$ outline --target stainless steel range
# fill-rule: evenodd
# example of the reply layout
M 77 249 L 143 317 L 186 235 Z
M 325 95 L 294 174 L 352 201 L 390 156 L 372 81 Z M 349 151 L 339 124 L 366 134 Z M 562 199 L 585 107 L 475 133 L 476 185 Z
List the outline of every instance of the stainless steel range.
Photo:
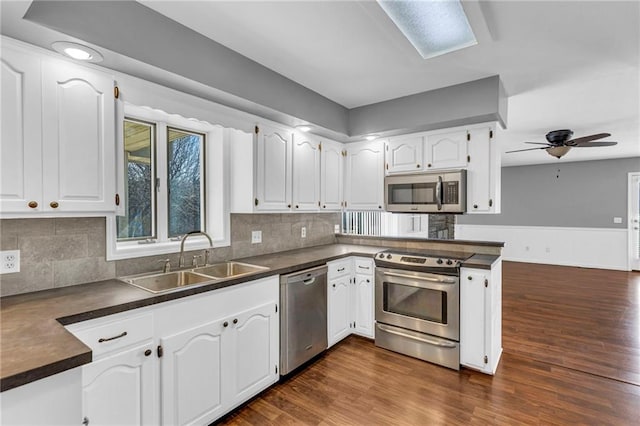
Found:
M 416 250 L 405 252 L 394 250 L 386 250 L 375 255 L 376 270 L 375 291 L 375 345 L 458 370 L 460 365 L 459 324 L 459 285 L 460 263 L 471 255 L 452 252 L 440 252 Z

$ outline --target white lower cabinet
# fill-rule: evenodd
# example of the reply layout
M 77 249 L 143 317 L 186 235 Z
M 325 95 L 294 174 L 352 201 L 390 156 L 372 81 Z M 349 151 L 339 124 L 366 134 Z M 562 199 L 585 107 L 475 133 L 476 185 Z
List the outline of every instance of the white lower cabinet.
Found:
M 501 306 L 502 294 L 501 275 L 502 264 L 500 259 L 492 265 L 491 270 L 467 268 L 461 268 L 460 285 L 460 364 L 490 374 L 495 373 L 502 352 L 501 339 Z
M 328 262 L 328 309 L 327 322 L 329 347 L 353 333 L 370 338 L 374 338 L 374 289 L 373 285 L 374 275 L 374 259 L 355 257 Z
M 374 305 L 374 292 L 373 281 L 374 279 L 372 275 L 356 274 L 354 283 L 355 307 L 354 333 L 370 338 L 374 338 L 374 331 L 373 327 L 374 321 L 373 309 Z
M 274 276 L 115 315 L 72 325 L 67 328 L 92 349 L 95 361 L 82 368 L 82 420 L 86 418 L 90 425 L 200 425 L 209 424 L 279 380 L 277 369 L 279 361 L 279 276 Z
M 344 338 L 351 334 L 352 320 L 351 297 L 352 283 L 353 279 L 351 275 L 345 275 L 337 278 L 329 278 L 328 283 L 328 310 L 327 314 L 328 322 L 328 346 L 330 347 Z
M 113 356 L 96 361 L 83 368 L 82 389 L 82 406 L 83 418 L 87 419 L 90 425 L 152 425 L 157 424 L 154 407 L 154 403 L 156 383 L 154 370 L 155 360 L 149 345 L 144 345 L 125 350 Z M 145 355 L 145 351 L 149 351 L 150 355 Z
M 224 409 L 222 392 L 223 376 L 223 329 L 223 320 L 216 320 L 173 335 L 161 338 L 159 343 L 162 348 L 161 369 L 161 391 L 162 423 L 174 425 L 195 424 L 205 423 L 210 419 L 216 418 L 222 415 Z

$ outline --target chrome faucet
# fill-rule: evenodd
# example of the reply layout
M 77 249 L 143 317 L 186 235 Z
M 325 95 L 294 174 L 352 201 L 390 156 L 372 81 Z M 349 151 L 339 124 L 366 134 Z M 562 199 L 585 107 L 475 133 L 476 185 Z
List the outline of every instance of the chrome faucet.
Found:
M 213 248 L 213 243 L 211 238 L 207 233 L 200 231 L 193 231 L 184 235 L 181 241 L 180 250 L 179 263 L 178 267 L 181 268 L 185 267 L 184 262 L 184 246 L 186 239 L 190 236 L 196 235 L 200 235 L 204 236 L 208 239 L 210 246 L 210 248 Z

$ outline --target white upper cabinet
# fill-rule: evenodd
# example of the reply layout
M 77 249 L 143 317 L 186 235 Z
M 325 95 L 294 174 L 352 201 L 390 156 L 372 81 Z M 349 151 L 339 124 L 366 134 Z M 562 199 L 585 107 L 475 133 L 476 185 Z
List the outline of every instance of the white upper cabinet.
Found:
M 425 154 L 426 170 L 430 170 L 467 167 L 467 131 L 458 131 L 451 133 L 445 133 L 429 135 L 426 137 L 425 150 Z
M 342 208 L 343 196 L 344 173 L 343 173 L 344 145 L 333 141 L 323 140 L 320 158 L 321 158 L 320 181 L 320 199 L 322 211 L 338 211 Z
M 492 128 L 478 128 L 469 131 L 469 162 L 467 166 L 467 213 L 500 213 L 500 202 L 501 170 L 500 153 L 496 142 L 492 136 L 494 132 Z
M 42 210 L 42 176 L 41 94 L 40 61 L 37 57 L 15 50 L 3 45 L 1 55 L 1 124 L 0 165 L 0 213 L 11 213 Z
M 108 214 L 115 211 L 115 104 L 113 95 L 114 79 L 110 75 L 61 60 L 54 60 L 19 47 L 13 48 L 9 42 L 2 48 L 2 134 L 1 151 L 2 185 L 0 189 L 1 213 L 6 216 L 27 217 L 35 213 L 55 214 L 74 213 Z
M 47 61 L 43 66 L 43 133 L 45 140 L 43 147 L 43 166 L 45 203 L 51 208 L 66 211 L 84 212 L 91 211 L 115 211 L 115 105 L 113 93 L 114 79 L 108 75 L 62 62 Z
M 422 135 L 411 135 L 405 136 L 390 138 L 386 146 L 385 152 L 386 156 L 386 163 L 385 168 L 387 174 L 414 172 L 424 170 L 423 154 L 424 138 Z
M 384 183 L 384 173 L 383 168 L 384 160 L 383 141 L 377 140 L 376 141 L 347 144 L 346 149 L 347 153 L 346 160 L 345 203 L 345 207 L 350 210 L 382 210 L 384 203 L 383 189 Z
M 305 134 L 299 133 L 294 133 L 293 156 L 293 209 L 296 211 L 315 211 L 319 209 L 320 205 L 320 159 L 321 155 L 319 142 Z
M 292 149 L 292 132 L 283 128 L 277 128 L 259 124 L 256 139 L 256 169 L 255 184 L 256 196 L 255 205 L 257 211 L 283 211 L 291 209 Z

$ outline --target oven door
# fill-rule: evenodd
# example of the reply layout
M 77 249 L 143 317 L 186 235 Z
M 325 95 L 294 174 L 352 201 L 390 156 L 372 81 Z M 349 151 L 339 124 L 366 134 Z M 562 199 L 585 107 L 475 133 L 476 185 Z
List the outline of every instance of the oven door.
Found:
M 375 318 L 377 322 L 392 325 L 457 341 L 459 340 L 459 277 L 385 268 L 376 268 L 375 293 Z

